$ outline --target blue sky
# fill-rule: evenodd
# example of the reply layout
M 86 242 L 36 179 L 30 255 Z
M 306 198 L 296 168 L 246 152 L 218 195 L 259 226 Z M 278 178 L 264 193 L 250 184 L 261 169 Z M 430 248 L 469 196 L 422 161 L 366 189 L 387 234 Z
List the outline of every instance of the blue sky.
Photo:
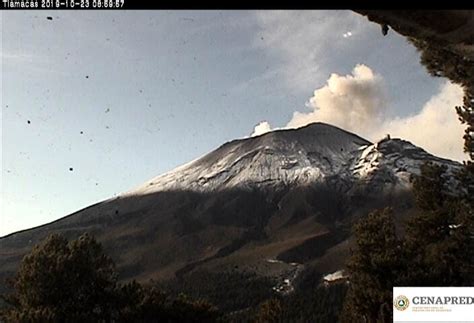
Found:
M 0 235 L 48 222 L 134 187 L 151 178 L 208 152 L 229 140 L 250 135 L 259 122 L 266 121 L 273 127 L 287 127 L 296 110 L 305 115 L 315 109 L 324 109 L 324 101 L 316 100 L 316 107 L 309 103 L 315 90 L 325 88 L 332 72 L 338 84 L 359 82 L 354 69 L 358 64 L 371 70 L 370 86 L 382 97 L 381 120 L 370 119 L 376 129 L 380 120 L 402 134 L 411 135 L 402 127 L 423 117 L 422 109 L 433 111 L 460 98 L 459 90 L 442 80 L 430 77 L 419 63 L 418 53 L 404 38 L 391 31 L 384 38 L 378 26 L 349 11 L 43 11 L 10 11 L 1 13 L 1 56 L 2 181 Z M 457 158 L 460 148 L 455 143 L 444 156 Z M 424 147 L 442 155 L 442 147 Z M 372 140 L 376 132 L 362 134 Z M 340 92 L 328 95 L 345 96 Z

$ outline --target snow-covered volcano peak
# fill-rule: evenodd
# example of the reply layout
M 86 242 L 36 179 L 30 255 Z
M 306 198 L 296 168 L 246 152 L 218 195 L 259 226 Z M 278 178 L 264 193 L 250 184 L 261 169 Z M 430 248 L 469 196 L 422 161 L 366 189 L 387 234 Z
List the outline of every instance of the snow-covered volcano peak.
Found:
M 138 195 L 170 190 L 211 191 L 235 188 L 249 188 L 288 185 L 310 185 L 316 183 L 331 183 L 346 190 L 357 181 L 373 177 L 382 164 L 388 167 L 400 167 L 400 162 L 418 169 L 422 160 L 437 158 L 408 142 L 400 140 L 383 140 L 374 144 L 352 133 L 326 123 L 313 123 L 301 128 L 272 131 L 259 136 L 231 141 L 202 157 L 155 178 L 124 195 Z
M 331 125 L 320 123 L 314 123 L 298 129 L 276 130 L 256 137 L 234 140 L 223 145 L 202 157 L 155 178 L 126 194 L 145 194 L 167 190 L 188 190 L 199 191 L 218 190 L 239 187 L 248 187 L 256 185 L 270 185 L 300 183 L 307 184 L 316 181 L 321 181 L 327 176 L 331 176 L 342 170 L 353 157 L 353 154 L 359 152 L 361 146 L 369 146 L 370 142 L 358 136 Z
M 296 143 L 309 151 L 318 152 L 329 157 L 336 155 L 345 155 L 363 145 L 371 144 L 370 142 L 354 134 L 334 126 L 320 122 L 310 124 L 301 128 L 280 130 L 273 131 L 254 138 L 257 143 L 263 143 L 267 142 L 278 145 L 280 142 L 284 147 L 290 143 Z

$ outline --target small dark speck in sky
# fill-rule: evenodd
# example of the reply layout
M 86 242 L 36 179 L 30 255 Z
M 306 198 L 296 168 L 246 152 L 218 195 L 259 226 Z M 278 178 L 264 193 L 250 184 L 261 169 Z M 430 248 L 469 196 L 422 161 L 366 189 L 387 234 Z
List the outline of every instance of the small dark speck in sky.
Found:
M 261 40 L 264 40 L 264 37 L 262 35 Z
M 53 20 L 53 17 L 49 16 L 46 18 L 49 20 Z
M 87 79 L 90 77 L 87 75 L 84 77 Z
M 31 121 L 29 120 L 26 121 L 28 122 L 26 123 L 31 124 Z
M 107 126 L 106 125 L 106 129 L 109 129 L 111 127 Z
M 105 114 L 106 113 L 110 112 L 110 108 L 108 108 L 105 110 Z
M 83 131 L 80 131 L 80 134 L 83 134 Z
M 141 93 L 144 91 L 140 90 L 138 91 Z
M 71 167 L 70 166 L 69 171 L 73 171 L 73 168 Z

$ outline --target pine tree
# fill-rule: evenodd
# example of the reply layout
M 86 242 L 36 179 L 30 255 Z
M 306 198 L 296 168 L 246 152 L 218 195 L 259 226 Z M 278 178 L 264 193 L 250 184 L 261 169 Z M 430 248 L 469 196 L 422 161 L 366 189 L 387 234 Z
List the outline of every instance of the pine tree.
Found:
M 450 192 L 454 189 L 448 187 L 446 167 L 428 163 L 421 167 L 421 175 L 414 178 L 413 187 L 418 213 L 407 221 L 405 238 L 403 250 L 407 264 L 407 270 L 403 273 L 406 284 L 410 286 L 460 286 L 468 284 L 473 255 L 471 234 L 472 230 L 472 210 L 462 194 Z
M 7 296 L 6 300 L 10 307 L 2 313 L 3 319 L 8 322 L 85 322 L 109 321 L 113 316 L 114 291 L 117 283 L 117 279 L 114 264 L 110 258 L 103 254 L 101 247 L 93 238 L 86 234 L 69 243 L 65 238 L 56 234 L 52 234 L 44 242 L 34 247 L 30 254 L 25 256 L 13 281 L 14 293 Z
M 282 306 L 281 302 L 277 299 L 270 299 L 260 304 L 258 311 L 254 320 L 254 323 L 274 323 L 281 322 Z
M 343 311 L 342 322 L 360 321 L 367 322 L 391 322 L 392 286 L 397 285 L 402 266 L 402 262 L 400 254 L 400 242 L 397 236 L 391 208 L 376 210 L 360 220 L 354 227 L 355 241 L 356 246 L 349 261 L 348 268 L 350 276 L 350 285 Z
M 470 88 L 466 88 L 463 103 L 463 105 L 456 107 L 457 114 L 462 124 L 466 124 L 467 128 L 465 129 L 465 133 L 463 137 L 465 141 L 464 147 L 464 151 L 469 154 L 471 161 L 474 161 L 474 85 Z
M 462 86 L 472 86 L 474 71 L 474 61 L 467 57 L 454 52 L 447 43 L 441 43 L 440 41 L 426 40 L 412 37 L 407 39 L 420 51 L 420 63 L 425 66 L 427 70 L 432 76 L 441 77 L 445 77 Z

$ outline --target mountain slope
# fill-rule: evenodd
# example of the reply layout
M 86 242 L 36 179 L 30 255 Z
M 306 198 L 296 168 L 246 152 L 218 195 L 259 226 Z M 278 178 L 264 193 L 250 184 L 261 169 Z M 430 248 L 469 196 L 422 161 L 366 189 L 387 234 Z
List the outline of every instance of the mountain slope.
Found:
M 282 185 L 302 184 L 323 181 L 325 177 L 335 175 L 343 169 L 354 156 L 354 152 L 361 146 L 371 144 L 368 141 L 336 127 L 321 123 L 317 123 L 295 130 L 273 131 L 257 137 L 233 141 L 225 144 L 214 151 L 202 157 L 165 174 L 159 176 L 149 181 L 142 186 L 125 195 L 142 194 L 147 194 L 162 190 L 179 189 L 198 191 L 210 191 L 275 184 Z
M 0 279 L 14 272 L 22 256 L 36 243 L 52 232 L 59 232 L 72 238 L 87 230 L 95 235 L 115 260 L 123 279 L 167 279 L 184 276 L 196 270 L 226 271 L 237 268 L 264 276 L 278 277 L 284 281 L 300 266 L 312 265 L 325 274 L 339 269 L 347 256 L 352 221 L 374 207 L 392 205 L 401 216 L 411 213 L 413 205 L 408 191 L 410 175 L 419 172 L 419 166 L 427 160 L 447 165 L 452 172 L 458 169 L 460 164 L 433 156 L 408 142 L 398 139 L 385 139 L 374 144 L 356 135 L 327 124 L 315 123 L 299 129 L 275 131 L 256 137 L 232 141 L 196 160 L 157 177 L 124 194 L 89 207 L 49 224 L 0 238 Z

